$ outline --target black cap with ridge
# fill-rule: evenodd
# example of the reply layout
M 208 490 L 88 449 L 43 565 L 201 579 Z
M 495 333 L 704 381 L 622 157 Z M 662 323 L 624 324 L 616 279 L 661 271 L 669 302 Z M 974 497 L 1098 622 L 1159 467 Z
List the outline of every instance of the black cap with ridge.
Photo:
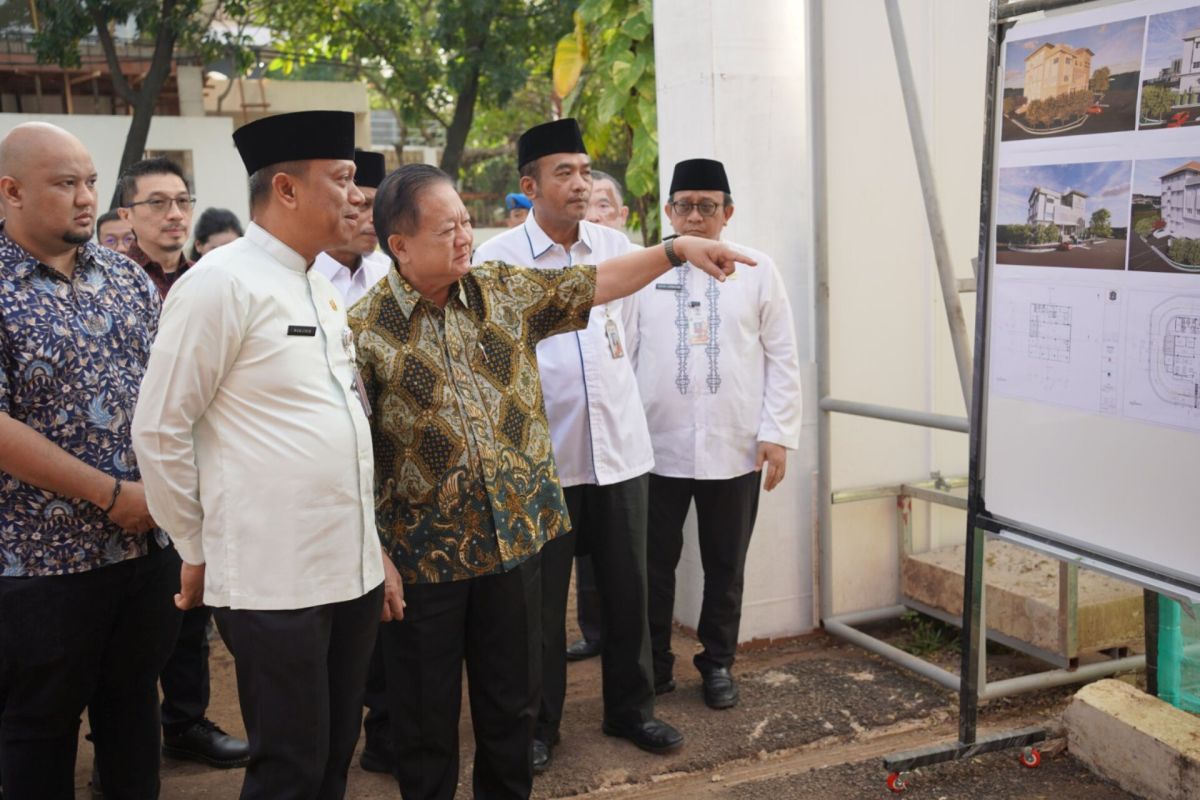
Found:
M 579 126 L 574 118 L 566 118 L 539 125 L 529 129 L 522 134 L 518 143 L 518 168 L 543 156 L 558 153 L 587 153 Z
M 356 149 L 354 153 L 354 160 L 356 167 L 354 179 L 355 184 L 361 187 L 378 188 L 384 177 L 386 171 L 384 154 L 378 152 Z
M 270 116 L 248 123 L 233 132 L 234 143 L 249 175 L 271 165 L 291 161 L 325 159 L 354 160 L 355 117 L 351 111 L 303 111 Z
M 728 180 L 722 163 L 713 159 L 698 158 L 681 161 L 676 164 L 668 194 L 673 194 L 677 191 L 697 190 L 702 191 L 721 191 L 727 194 L 731 194 Z

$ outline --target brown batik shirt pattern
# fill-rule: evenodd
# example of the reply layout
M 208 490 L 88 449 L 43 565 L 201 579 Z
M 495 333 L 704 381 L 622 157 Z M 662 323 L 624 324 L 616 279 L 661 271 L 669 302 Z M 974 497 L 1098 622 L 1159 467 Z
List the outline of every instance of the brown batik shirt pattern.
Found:
M 492 262 L 475 267 L 454 285 L 443 310 L 422 297 L 394 269 L 349 311 L 360 371 L 370 405 L 375 464 L 377 526 L 404 583 L 448 582 L 505 572 L 539 552 L 546 541 L 571 528 L 554 462 L 535 352 L 537 344 L 547 336 L 586 328 L 596 286 L 596 267 L 576 266 L 560 269 L 528 269 Z

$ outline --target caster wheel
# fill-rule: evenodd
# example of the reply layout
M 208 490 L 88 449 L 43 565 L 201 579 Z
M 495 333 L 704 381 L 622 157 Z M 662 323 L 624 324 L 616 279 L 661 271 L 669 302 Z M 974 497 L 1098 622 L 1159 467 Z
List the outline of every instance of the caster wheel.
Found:
M 1020 763 L 1027 768 L 1037 768 L 1041 763 L 1041 753 L 1036 747 L 1025 747 L 1020 757 Z
M 892 773 L 887 777 L 886 784 L 891 792 L 898 794 L 904 792 L 907 787 L 907 784 L 903 777 L 902 773 Z

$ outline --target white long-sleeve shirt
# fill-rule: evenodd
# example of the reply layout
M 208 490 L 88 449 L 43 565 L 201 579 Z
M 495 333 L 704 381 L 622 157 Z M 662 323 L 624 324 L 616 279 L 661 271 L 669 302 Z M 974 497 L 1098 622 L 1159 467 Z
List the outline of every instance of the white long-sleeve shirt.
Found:
M 303 257 L 253 223 L 244 237 L 212 252 L 178 281 L 166 301 L 134 416 L 133 440 L 151 514 L 172 539 L 185 563 L 206 563 L 205 600 L 208 605 L 261 610 L 296 609 L 358 598 L 382 582 L 383 570 L 373 505 L 373 456 L 368 419 L 358 398 L 344 302 L 326 278 L 309 269 Z
M 377 251 L 364 256 L 358 269 L 353 272 L 347 267 L 326 253 L 319 253 L 311 268 L 326 277 L 343 297 L 347 308 L 357 302 L 372 286 L 386 275 L 391 267 L 391 260 L 381 252 Z
M 621 299 L 591 309 L 587 329 L 546 338 L 537 347 L 538 364 L 556 464 L 562 487 L 587 484 L 609 485 L 647 473 L 654 463 L 650 437 L 626 343 L 627 308 Z M 637 249 L 622 232 L 584 221 L 580 223 L 579 237 L 569 250 L 551 240 L 531 212 L 524 223 L 480 245 L 474 256 L 474 264 L 495 260 L 528 267 L 549 268 L 598 263 Z M 614 359 L 610 331 L 622 356 Z
M 791 309 L 782 278 L 770 257 L 756 250 L 726 242 L 758 261 L 756 267 L 739 265 L 735 274 L 722 284 L 688 264 L 670 270 L 634 295 L 635 325 L 631 341 L 639 387 L 654 448 L 655 474 L 667 477 L 722 479 L 740 476 L 756 469 L 758 442 L 772 442 L 793 450 L 799 444 L 802 404 L 797 347 Z

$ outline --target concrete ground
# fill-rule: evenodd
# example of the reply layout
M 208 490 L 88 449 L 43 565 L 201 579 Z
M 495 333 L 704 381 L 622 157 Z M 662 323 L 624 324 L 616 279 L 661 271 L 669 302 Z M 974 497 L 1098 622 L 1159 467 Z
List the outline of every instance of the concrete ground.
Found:
M 821 634 L 752 649 L 740 656 L 735 672 L 740 677 L 741 701 L 736 708 L 718 712 L 703 706 L 698 675 L 687 665 L 697 642 L 680 631 L 676 640 L 678 690 L 659 699 L 658 714 L 684 731 L 686 746 L 670 756 L 653 756 L 601 733 L 600 660 L 571 664 L 562 743 L 555 750 L 551 769 L 536 780 L 534 798 L 716 798 L 780 800 L 791 798 L 888 798 L 881 758 L 888 754 L 956 739 L 956 696 L 855 647 Z M 1053 798 L 1057 800 L 1101 800 L 1132 797 L 1088 772 L 1051 742 L 1040 769 L 1021 768 L 1013 751 L 922 769 L 912 776 L 905 796 L 916 798 Z M 166 761 L 163 770 L 163 800 L 237 797 L 243 770 L 217 771 L 195 764 Z M 981 729 L 999 730 L 1053 722 L 1069 700 L 1072 689 L 1059 689 L 1000 701 L 981 711 Z M 209 716 L 231 732 L 242 733 L 230 656 L 218 640 L 211 659 L 213 699 Z M 347 797 L 353 800 L 398 798 L 398 788 L 390 777 L 362 772 L 354 760 Z M 459 797 L 470 797 L 471 736 L 468 718 L 462 724 L 462 766 Z M 78 799 L 89 798 L 90 745 L 81 742 L 77 773 Z M 992 659 L 995 670 L 1029 667 L 1018 657 Z M 932 657 L 944 666 L 952 665 L 956 657 L 950 648 Z M 904 639 L 903 628 L 879 629 L 892 638 Z

